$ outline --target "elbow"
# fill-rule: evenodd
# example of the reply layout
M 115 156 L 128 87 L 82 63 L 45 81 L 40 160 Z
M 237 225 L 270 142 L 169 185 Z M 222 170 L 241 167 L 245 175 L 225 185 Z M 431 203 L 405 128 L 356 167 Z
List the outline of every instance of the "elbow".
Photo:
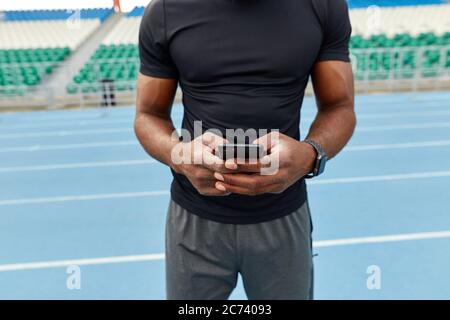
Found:
M 355 129 L 357 124 L 357 118 L 356 113 L 353 107 L 350 113 L 350 118 L 352 119 L 350 119 L 353 126 L 353 129 Z
M 143 115 L 142 114 L 138 112 L 135 117 L 134 124 L 133 123 L 134 132 L 137 138 L 139 139 L 142 127 L 142 119 Z
M 354 109 L 355 108 L 352 108 L 349 113 L 348 120 L 349 126 L 351 131 L 351 135 L 352 137 L 356 129 L 357 123 L 357 118 L 356 113 Z

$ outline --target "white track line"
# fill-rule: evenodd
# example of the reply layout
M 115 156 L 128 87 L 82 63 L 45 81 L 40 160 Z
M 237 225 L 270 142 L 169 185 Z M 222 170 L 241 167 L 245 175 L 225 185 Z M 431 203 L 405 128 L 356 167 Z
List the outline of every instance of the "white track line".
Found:
M 60 137 L 80 135 L 102 134 L 105 133 L 117 133 L 132 132 L 131 125 L 130 127 L 116 128 L 93 129 L 83 130 L 71 130 L 49 131 L 40 132 L 20 133 L 16 133 L 4 134 L 0 135 L 0 139 L 10 139 L 23 138 L 46 137 Z
M 4 272 L 30 270 L 46 269 L 53 268 L 62 268 L 74 265 L 78 266 L 103 265 L 107 264 L 128 263 L 138 262 L 161 261 L 165 259 L 165 253 L 158 253 L 156 254 L 151 254 L 124 256 L 120 256 L 99 258 L 50 261 L 23 263 L 9 264 L 0 265 L 0 272 Z M 434 232 L 415 233 L 405 234 L 399 234 L 369 237 L 349 238 L 331 240 L 315 241 L 313 243 L 314 248 L 320 248 L 341 246 L 365 244 L 387 243 L 391 242 L 412 241 L 450 238 L 450 231 L 438 231 Z
M 18 116 L 22 121 L 39 121 L 44 120 L 55 121 L 67 119 L 73 120 L 98 119 L 107 119 L 116 116 L 122 116 L 125 114 L 135 112 L 132 110 L 124 110 L 123 114 L 121 112 L 117 115 L 111 111 L 107 111 L 103 113 L 87 112 L 83 110 L 65 110 L 62 114 L 58 114 L 58 111 L 55 111 L 55 114 L 50 115 L 51 112 L 45 111 L 35 111 L 30 114 L 33 114 L 29 116 L 26 114 L 15 113 L 13 112 L 8 115 Z
M 144 165 L 157 163 L 157 161 L 152 159 L 146 160 L 135 160 L 121 161 L 99 162 L 92 162 L 76 163 L 60 164 L 46 165 L 28 166 L 6 167 L 0 167 L 0 173 L 20 172 L 39 171 L 57 170 L 66 169 L 92 168 L 103 167 L 127 166 Z
M 140 144 L 135 140 L 130 140 L 128 141 L 106 142 L 83 143 L 77 144 L 40 145 L 34 145 L 15 147 L 10 147 L 0 148 L 0 153 L 19 152 L 35 152 L 39 151 L 62 150 L 108 147 L 129 146 L 136 146 Z M 382 150 L 413 148 L 438 147 L 450 145 L 450 140 L 438 140 L 434 141 L 414 142 L 387 144 L 359 145 L 352 146 L 354 145 L 347 146 L 343 151 L 359 151 Z
M 120 118 L 116 119 L 108 118 L 95 118 L 93 119 L 88 119 L 80 121 L 69 121 L 34 123 L 23 123 L 10 125 L 0 126 L 0 129 L 7 129 L 40 128 L 44 128 L 74 126 L 87 126 L 117 124 L 128 124 L 132 125 L 133 121 L 133 118 L 125 119 Z M 356 114 L 358 119 L 378 119 L 389 118 L 420 117 L 450 116 L 450 110 L 446 111 L 429 111 L 403 112 L 361 113 Z M 313 121 L 315 112 L 309 112 L 301 119 L 304 121 Z M 178 120 L 181 116 L 172 116 L 173 120 Z
M 370 176 L 340 178 L 322 179 L 309 181 L 308 184 L 311 185 L 316 185 L 339 184 L 346 184 L 366 182 L 392 181 L 405 180 L 418 179 L 435 178 L 450 177 L 450 171 L 440 171 L 436 172 L 426 172 L 403 174 L 388 175 Z
M 421 118 L 425 117 L 446 116 L 450 116 L 450 110 L 448 111 L 432 111 L 426 112 L 422 111 L 412 112 L 394 112 L 388 113 L 390 112 L 380 113 L 373 113 L 357 114 L 357 119 L 382 119 L 386 118 L 389 119 L 393 118 L 416 117 L 421 117 Z M 312 121 L 315 117 L 308 116 L 300 118 L 304 121 Z
M 18 133 L 0 134 L 0 139 L 17 139 L 24 138 L 47 137 L 62 137 L 69 136 L 90 135 L 110 133 L 132 133 L 133 131 L 130 124 L 130 127 L 116 128 L 93 129 L 83 130 L 71 130 L 49 131 L 40 132 Z M 446 128 L 450 127 L 450 122 L 432 122 L 430 123 L 421 123 L 399 124 L 392 125 L 372 126 L 364 126 L 356 128 L 356 132 L 390 131 L 395 130 L 425 129 L 440 128 Z
M 66 202 L 82 201 L 103 200 L 111 199 L 144 197 L 163 196 L 171 194 L 168 190 L 162 190 L 160 191 L 131 192 L 123 193 L 97 194 L 72 196 L 47 197 L 39 198 L 29 198 L 6 200 L 0 200 L 0 206 L 20 205 L 29 204 L 57 203 Z
M 450 140 L 438 140 L 436 141 L 410 142 L 402 143 L 386 144 L 358 145 L 353 146 L 351 145 L 347 147 L 343 150 L 349 152 L 356 151 L 360 151 L 383 150 L 401 149 L 414 148 L 438 147 L 446 146 L 450 146 Z
M 13 124 L 11 125 L 5 124 L 5 126 L 0 125 L 0 129 L 6 129 L 8 130 L 13 129 L 36 128 L 44 128 L 74 126 L 92 126 L 104 124 L 128 124 L 132 125 L 134 119 L 130 118 L 124 119 L 120 118 L 116 119 L 111 119 L 106 118 L 102 119 L 90 119 L 74 121 L 42 122 L 41 124 L 40 122 Z
M 424 117 L 445 116 L 449 116 L 450 114 L 450 110 L 446 111 L 430 111 L 426 112 L 422 111 L 412 112 L 395 112 L 375 113 L 357 114 L 357 118 L 360 119 L 374 119 L 393 118 L 416 117 Z
M 365 132 L 384 131 L 399 130 L 422 129 L 442 128 L 446 128 L 450 127 L 450 122 L 433 122 L 431 123 L 424 123 L 402 124 L 391 125 L 373 126 L 368 126 L 360 127 L 355 130 L 358 132 Z
M 85 143 L 71 144 L 44 145 L 34 145 L 28 146 L 10 147 L 0 148 L 0 153 L 19 152 L 33 152 L 40 151 L 63 150 L 77 149 L 92 148 L 110 147 L 125 146 L 137 146 L 138 144 L 137 140 L 130 140 L 128 141 L 102 142 Z
M 98 162 L 87 162 L 75 163 L 57 164 L 45 165 L 27 166 L 5 167 L 0 167 L 0 173 L 22 172 L 37 171 L 59 170 L 68 169 L 91 168 L 101 167 L 130 166 L 150 164 L 158 163 L 153 159 L 148 160 L 132 160 L 120 161 Z M 443 140 L 441 141 L 430 141 L 410 143 L 385 144 L 373 145 L 348 146 L 344 150 L 344 152 L 364 151 L 381 150 L 399 149 L 414 148 L 435 147 L 450 146 L 450 140 Z M 31 151 L 46 150 L 33 147 L 20 147 L 22 151 Z M 117 145 L 114 143 L 108 143 L 106 146 Z M 63 147 L 68 147 L 71 145 L 60 145 Z M 138 144 L 133 140 L 132 145 Z M 5 152 L 1 148 L 0 152 Z
M 157 161 L 152 159 L 147 160 L 134 160 L 120 161 L 98 162 L 74 163 L 44 165 L 28 166 L 6 167 L 0 167 L 0 173 L 2 173 L 36 171 L 56 170 L 101 167 L 124 166 L 131 166 L 157 163 Z M 430 141 L 405 143 L 370 145 L 349 146 L 344 149 L 344 152 L 367 151 L 390 150 L 397 149 L 418 148 L 435 147 L 450 146 L 450 140 L 444 140 L 440 141 Z M 50 150 L 31 146 L 29 147 L 18 147 L 21 149 L 14 148 L 15 151 L 29 151 Z M 124 144 L 108 143 L 105 145 L 101 144 L 96 146 L 114 146 L 129 145 L 128 143 Z M 66 149 L 70 148 L 70 145 L 61 145 L 62 148 Z M 138 143 L 132 140 L 130 145 L 135 145 Z M 0 149 L 0 152 L 6 152 L 5 149 Z M 92 144 L 87 145 L 92 147 Z M 75 145 L 79 147 L 81 145 Z
M 350 245 L 363 244 L 379 243 L 392 242 L 409 241 L 418 240 L 433 239 L 450 238 L 450 230 L 446 231 L 427 232 L 421 233 L 399 234 L 380 236 L 367 237 L 351 238 L 344 239 L 328 240 L 318 241 L 314 243 L 314 247 L 318 248 L 323 247 L 330 247 Z
M 26 198 L 20 199 L 0 200 L 0 206 L 6 206 L 30 204 L 57 203 L 66 202 L 99 200 L 125 198 L 145 197 L 156 196 L 165 196 L 170 194 L 169 190 L 160 190 L 158 191 L 130 192 L 124 193 L 96 194 L 89 195 L 69 196 L 46 197 L 42 198 Z M 450 177 L 450 171 L 441 171 L 439 172 L 429 172 L 405 174 L 373 176 L 353 177 L 343 178 L 323 179 L 315 180 L 308 182 L 309 185 L 319 185 L 342 184 L 360 183 L 369 182 L 392 181 L 417 179 L 434 178 Z
M 356 97 L 356 101 L 355 104 L 358 111 L 370 109 L 375 110 L 383 109 L 392 110 L 393 108 L 401 110 L 409 110 L 412 108 L 418 108 L 425 109 L 437 107 L 443 107 L 447 108 L 446 102 L 450 101 L 450 98 L 444 97 L 437 99 L 429 99 L 409 97 L 402 97 L 402 99 L 379 99 L 376 97 L 372 100 L 367 100 L 366 97 Z M 134 115 L 134 109 L 132 105 L 127 107 L 121 107 L 120 113 L 115 113 L 114 111 L 108 110 L 103 113 L 98 113 L 94 112 L 94 109 L 88 110 L 67 110 L 60 114 L 48 115 L 52 112 L 44 111 L 33 111 L 33 118 L 26 115 L 20 114 L 21 120 L 38 121 L 46 120 L 53 121 L 63 120 L 67 119 L 72 120 L 76 119 L 80 120 L 103 119 L 109 119 L 130 114 Z M 305 100 L 303 108 L 315 108 L 315 103 L 312 99 L 311 101 Z M 174 112 L 182 112 L 183 106 L 177 102 L 174 106 Z M 6 112 L 5 114 L 8 116 L 19 114 L 16 112 Z M 58 113 L 57 109 L 54 113 Z
M 147 254 L 145 255 L 123 256 L 101 258 L 68 260 L 54 261 L 43 262 L 27 263 L 0 265 L 0 272 L 26 270 L 46 269 L 51 268 L 56 268 L 67 267 L 73 265 L 81 266 L 111 264 L 122 263 L 141 262 L 146 261 L 165 260 L 165 254 Z
M 385 109 L 392 110 L 392 108 L 408 110 L 415 107 L 419 107 L 423 109 L 438 107 L 447 107 L 446 102 L 450 101 L 450 98 L 444 97 L 436 99 L 420 98 L 406 96 L 401 99 L 383 99 L 383 97 L 378 97 L 372 96 L 374 99 L 367 100 L 367 96 L 359 97 L 357 95 L 355 104 L 359 112 L 362 109 L 367 110 L 367 108 L 374 109 Z M 132 105 L 127 107 L 120 107 L 119 114 L 107 109 L 104 113 L 98 113 L 91 109 L 84 110 L 80 109 L 62 111 L 63 114 L 59 114 L 58 110 L 53 111 L 57 114 L 49 115 L 52 111 L 33 111 L 33 117 L 22 114 L 20 116 L 22 120 L 37 121 L 47 120 L 54 121 L 68 119 L 72 120 L 77 119 L 81 120 L 100 119 L 108 119 L 129 114 L 134 114 L 134 109 Z M 314 108 L 314 101 L 305 100 L 304 108 Z M 174 112 L 181 112 L 183 107 L 178 103 L 174 105 Z M 6 116 L 16 116 L 19 112 L 6 112 Z

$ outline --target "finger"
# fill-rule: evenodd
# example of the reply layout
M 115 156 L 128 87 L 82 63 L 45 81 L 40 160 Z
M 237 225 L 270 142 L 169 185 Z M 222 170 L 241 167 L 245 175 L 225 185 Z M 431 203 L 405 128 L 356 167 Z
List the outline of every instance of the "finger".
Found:
M 228 173 L 234 172 L 238 167 L 234 159 L 223 160 L 215 155 L 211 149 L 208 148 L 210 147 L 205 147 L 204 157 L 204 161 L 205 167 L 206 167 L 215 172 Z
M 213 150 L 217 149 L 219 145 L 226 144 L 228 143 L 228 140 L 225 139 L 220 136 L 215 134 L 211 132 L 205 132 L 202 136 L 202 143 L 207 146 L 211 148 Z
M 229 172 L 225 167 L 225 162 L 214 154 L 214 150 L 210 147 L 202 144 L 201 147 L 202 145 L 201 161 L 196 164 L 198 164 L 212 171 L 223 172 Z
M 216 179 L 229 185 L 237 186 L 245 188 L 252 190 L 264 189 L 274 184 L 278 183 L 276 177 L 272 176 L 262 176 L 255 174 L 256 175 L 242 174 L 237 173 L 235 174 L 222 174 L 216 172 L 214 175 Z
M 272 148 L 279 143 L 280 135 L 281 134 L 277 131 L 273 131 L 253 141 L 253 144 L 258 144 L 262 145 L 265 149 L 267 153 L 270 153 Z
M 212 180 L 216 180 L 216 178 L 214 176 L 214 171 L 212 171 L 200 165 L 197 165 L 192 167 L 191 176 L 195 179 L 202 182 L 206 182 L 206 183 Z
M 226 184 L 223 182 L 217 182 L 216 185 L 216 189 L 217 189 L 223 192 L 227 192 L 236 194 L 247 195 L 252 196 L 257 194 L 255 190 L 251 190 L 247 188 L 236 186 Z
M 266 156 L 265 157 L 264 161 L 268 163 L 269 165 L 266 167 L 277 166 L 279 167 L 281 162 L 281 152 L 280 145 L 275 145 L 271 148 L 271 152 Z
M 236 159 L 229 159 L 225 161 L 225 168 L 230 169 L 228 170 L 233 170 L 233 171 L 238 169 L 238 166 L 235 160 Z
M 239 163 L 238 161 L 238 167 L 236 171 L 241 172 L 256 173 L 260 173 L 263 168 L 271 167 L 270 166 L 270 162 L 271 158 L 268 156 L 266 156 L 256 161 L 258 162 L 254 163 L 249 162 Z
M 234 159 L 228 159 L 225 163 L 225 167 L 228 169 L 233 170 L 237 172 L 246 172 L 255 173 L 260 172 L 261 167 L 262 168 L 270 165 L 270 160 L 271 159 L 266 156 L 262 157 L 264 158 L 258 159 L 242 159 L 238 158 Z
M 211 187 L 209 188 L 201 189 L 201 191 L 197 191 L 202 195 L 205 196 L 216 196 L 223 197 L 227 196 L 231 194 L 231 192 L 221 190 L 215 187 Z
M 203 156 L 203 161 L 202 166 L 214 172 L 226 173 L 230 173 L 235 172 L 236 168 L 237 170 L 237 165 L 234 165 L 226 164 L 226 162 L 211 153 L 206 151 Z

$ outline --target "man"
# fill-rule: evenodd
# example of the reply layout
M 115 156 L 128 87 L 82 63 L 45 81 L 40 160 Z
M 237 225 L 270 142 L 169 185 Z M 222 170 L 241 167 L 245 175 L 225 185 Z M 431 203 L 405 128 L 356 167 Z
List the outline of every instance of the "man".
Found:
M 235 286 L 238 273 L 242 275 L 243 283 L 249 299 L 312 299 L 313 273 L 310 215 L 304 176 L 316 176 L 323 171 L 326 159 L 334 157 L 351 138 L 355 125 L 353 79 L 349 58 L 348 45 L 351 29 L 345 0 L 153 0 L 144 13 L 140 31 L 141 70 L 139 78 L 135 131 L 142 145 L 149 154 L 171 168 L 174 176 L 166 232 L 166 256 L 167 298 L 172 299 L 227 299 Z M 218 145 L 227 142 L 224 135 L 227 129 L 279 130 L 260 136 L 253 142 L 264 146 L 268 152 L 267 161 L 279 160 L 279 169 L 271 175 L 257 174 L 264 164 L 242 164 L 232 160 L 223 162 L 214 152 Z M 224 136 L 208 132 L 190 141 L 173 139 L 174 128 L 170 115 L 178 83 L 182 89 L 184 110 L 183 129 L 194 135 L 194 121 L 201 121 L 203 133 L 213 128 Z M 300 109 L 307 83 L 311 75 L 319 110 L 305 141 L 300 141 Z M 174 162 L 173 150 L 179 147 L 195 161 Z

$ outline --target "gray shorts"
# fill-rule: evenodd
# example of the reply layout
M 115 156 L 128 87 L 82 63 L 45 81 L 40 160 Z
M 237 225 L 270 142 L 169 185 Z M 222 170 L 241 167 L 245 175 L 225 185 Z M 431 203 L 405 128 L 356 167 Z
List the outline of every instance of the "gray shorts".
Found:
M 243 225 L 224 224 L 204 219 L 188 212 L 171 200 L 168 212 L 166 231 L 166 274 L 167 298 L 171 300 L 226 300 L 236 286 L 238 273 L 241 274 L 247 297 L 251 300 L 281 299 L 286 300 L 313 299 L 313 272 L 311 232 L 312 228 L 309 208 L 307 203 L 290 215 L 271 221 L 257 224 Z

